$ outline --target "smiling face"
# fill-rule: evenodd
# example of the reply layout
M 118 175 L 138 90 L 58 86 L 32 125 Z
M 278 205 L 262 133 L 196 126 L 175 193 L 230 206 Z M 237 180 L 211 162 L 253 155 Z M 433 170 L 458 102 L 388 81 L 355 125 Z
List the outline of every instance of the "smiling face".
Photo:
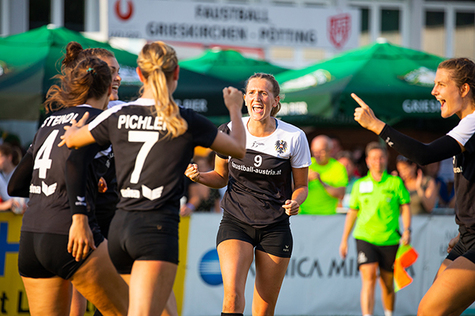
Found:
M 268 80 L 261 78 L 254 78 L 249 81 L 246 89 L 245 100 L 246 105 L 250 116 L 252 120 L 259 121 L 264 121 L 270 118 L 272 109 L 277 106 L 280 99 L 279 95 L 278 97 L 274 96 L 272 90 L 272 84 Z
M 112 77 L 112 92 L 110 96 L 110 101 L 114 101 L 119 99 L 118 92 L 121 82 L 121 78 L 119 73 L 120 67 L 116 58 L 112 57 L 107 57 L 103 58 L 100 59 L 103 59 L 109 66 L 111 71 Z
M 385 152 L 382 150 L 376 148 L 369 151 L 367 156 L 366 161 L 368 168 L 372 174 L 381 174 L 386 170 L 387 164 L 387 156 Z
M 453 70 L 439 68 L 436 73 L 435 84 L 431 94 L 434 95 L 441 105 L 441 115 L 444 119 L 456 114 L 461 118 L 461 113 L 463 109 L 463 99 L 461 89 L 457 87 L 456 83 L 452 78 L 452 74 Z

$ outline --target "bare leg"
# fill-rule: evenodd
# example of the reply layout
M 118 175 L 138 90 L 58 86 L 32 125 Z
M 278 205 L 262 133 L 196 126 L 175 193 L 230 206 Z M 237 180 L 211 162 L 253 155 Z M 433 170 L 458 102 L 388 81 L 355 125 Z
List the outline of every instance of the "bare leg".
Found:
M 49 315 L 54 316 L 66 316 L 69 314 L 72 291 L 72 287 L 70 281 L 58 277 L 39 279 L 22 277 L 29 303 L 30 315 L 33 316 Z
M 394 279 L 394 275 L 392 271 L 387 271 L 380 269 L 380 282 L 382 293 L 382 300 L 383 308 L 387 311 L 394 311 L 395 302 Z
M 446 267 L 446 269 L 439 273 L 436 279 L 419 304 L 418 315 L 422 316 L 427 315 L 435 316 L 440 315 L 459 315 L 469 306 L 475 301 L 475 291 L 472 290 L 475 283 L 475 264 L 464 257 L 459 257 Z
M 84 297 L 77 289 L 73 287 L 73 291 L 72 295 L 70 311 L 69 316 L 82 316 L 85 314 L 87 307 L 87 301 Z
M 130 279 L 130 302 L 128 316 L 136 316 L 161 315 L 166 305 L 171 293 L 177 269 L 177 265 L 166 261 L 150 260 L 138 260 L 134 262 Z
M 247 276 L 249 269 L 253 259 L 253 246 L 246 242 L 232 239 L 230 240 L 226 240 L 220 243 L 217 248 L 223 280 L 224 291 L 223 312 L 226 313 L 243 313 L 245 306 L 245 299 L 244 295 Z
M 365 315 L 370 314 L 372 315 L 374 311 L 375 295 L 375 289 L 377 277 L 377 273 L 378 265 L 377 263 L 368 263 L 360 265 L 360 271 L 362 279 L 362 283 L 361 296 L 360 295 L 362 314 Z
M 275 306 L 277 302 L 278 297 L 290 258 L 284 258 L 271 255 L 257 250 L 256 253 L 256 275 L 253 299 L 252 308 L 252 316 L 269 316 L 274 315 Z
M 81 294 L 99 309 L 104 316 L 113 315 L 126 315 L 128 303 L 128 287 L 124 280 L 120 277 L 112 263 L 108 254 L 107 247 L 107 241 L 103 241 L 92 253 L 82 266 L 78 269 L 71 279 L 72 283 Z
M 162 313 L 161 316 L 178 316 L 177 305 L 176 299 L 173 290 L 172 290 L 170 295 L 167 301 L 165 308 Z M 123 274 L 122 277 L 125 280 L 127 284 L 130 284 L 130 274 Z

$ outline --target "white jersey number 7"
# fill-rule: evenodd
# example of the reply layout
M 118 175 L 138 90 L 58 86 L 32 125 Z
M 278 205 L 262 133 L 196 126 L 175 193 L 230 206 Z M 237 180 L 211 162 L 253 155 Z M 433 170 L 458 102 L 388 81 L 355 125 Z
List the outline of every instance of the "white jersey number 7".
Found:
M 153 146 L 158 141 L 159 137 L 159 132 L 145 131 L 128 131 L 128 142 L 142 142 L 144 143 L 141 148 L 136 158 L 135 166 L 133 171 L 131 175 L 130 184 L 136 184 L 138 183 L 143 166 L 148 154 Z

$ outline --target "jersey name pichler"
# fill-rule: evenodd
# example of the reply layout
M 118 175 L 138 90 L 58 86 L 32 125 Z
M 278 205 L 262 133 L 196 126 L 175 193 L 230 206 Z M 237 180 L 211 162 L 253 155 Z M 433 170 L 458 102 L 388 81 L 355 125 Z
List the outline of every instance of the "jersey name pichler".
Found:
M 243 159 L 229 158 L 229 176 L 228 187 L 221 204 L 222 208 L 236 218 L 255 227 L 261 227 L 281 221 L 289 221 L 282 206 L 292 196 L 292 168 L 299 168 L 308 167 L 311 163 L 307 139 L 303 131 L 287 123 L 276 120 L 277 126 L 275 132 L 266 137 L 256 137 L 250 134 L 246 127 L 246 154 Z M 221 131 L 228 132 L 233 127 L 229 124 L 220 127 Z M 242 119 L 245 127 L 247 125 L 248 117 Z

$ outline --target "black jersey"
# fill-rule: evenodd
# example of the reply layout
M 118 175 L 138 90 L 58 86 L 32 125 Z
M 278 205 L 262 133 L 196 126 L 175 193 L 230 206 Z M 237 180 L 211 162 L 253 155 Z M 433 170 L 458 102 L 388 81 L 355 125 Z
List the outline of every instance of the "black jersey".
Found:
M 475 112 L 463 118 L 455 128 L 450 131 L 447 135 L 455 139 L 465 147 L 465 151 L 455 156 L 453 160 L 455 196 L 456 202 L 455 208 L 456 218 L 456 224 L 463 226 L 475 233 Z
M 68 234 L 72 221 L 72 214 L 86 214 L 93 219 L 93 212 L 87 207 L 91 205 L 86 198 L 86 176 L 89 164 L 99 150 L 99 146 L 95 144 L 76 150 L 71 150 L 65 146 L 58 147 L 58 143 L 61 141 L 60 136 L 64 134 L 64 126 L 70 125 L 72 120 L 78 120 L 88 111 L 91 119 L 103 111 L 85 105 L 63 109 L 54 113 L 46 119 L 36 134 L 32 143 L 22 161 L 12 177 L 14 187 L 29 186 L 29 200 L 28 207 L 23 217 L 22 231 L 45 233 Z
M 311 165 L 311 157 L 307 139 L 303 131 L 296 127 L 276 119 L 276 129 L 271 135 L 264 137 L 256 137 L 250 134 L 246 127 L 246 154 L 243 159 L 229 158 L 229 177 L 227 189 L 221 203 L 222 208 L 236 218 L 257 228 L 281 221 L 288 221 L 289 217 L 282 206 L 292 196 L 292 168 L 303 168 Z M 224 132 L 228 132 L 232 127 L 230 123 L 219 127 Z M 245 127 L 250 117 L 248 116 L 242 120 Z
M 172 213 L 178 214 L 179 201 L 184 191 L 184 172 L 192 158 L 195 146 L 210 147 L 217 136 L 217 129 L 209 120 L 189 109 L 180 108 L 180 114 L 187 122 L 188 128 L 185 133 L 175 138 L 165 137 L 167 131 L 164 122 L 152 113 L 154 100 L 141 98 L 136 101 L 127 104 L 115 106 L 105 111 L 89 124 L 89 129 L 96 142 L 102 145 L 112 145 L 114 153 L 118 188 L 120 199 L 117 208 L 126 211 L 150 211 L 159 209 L 168 210 Z

